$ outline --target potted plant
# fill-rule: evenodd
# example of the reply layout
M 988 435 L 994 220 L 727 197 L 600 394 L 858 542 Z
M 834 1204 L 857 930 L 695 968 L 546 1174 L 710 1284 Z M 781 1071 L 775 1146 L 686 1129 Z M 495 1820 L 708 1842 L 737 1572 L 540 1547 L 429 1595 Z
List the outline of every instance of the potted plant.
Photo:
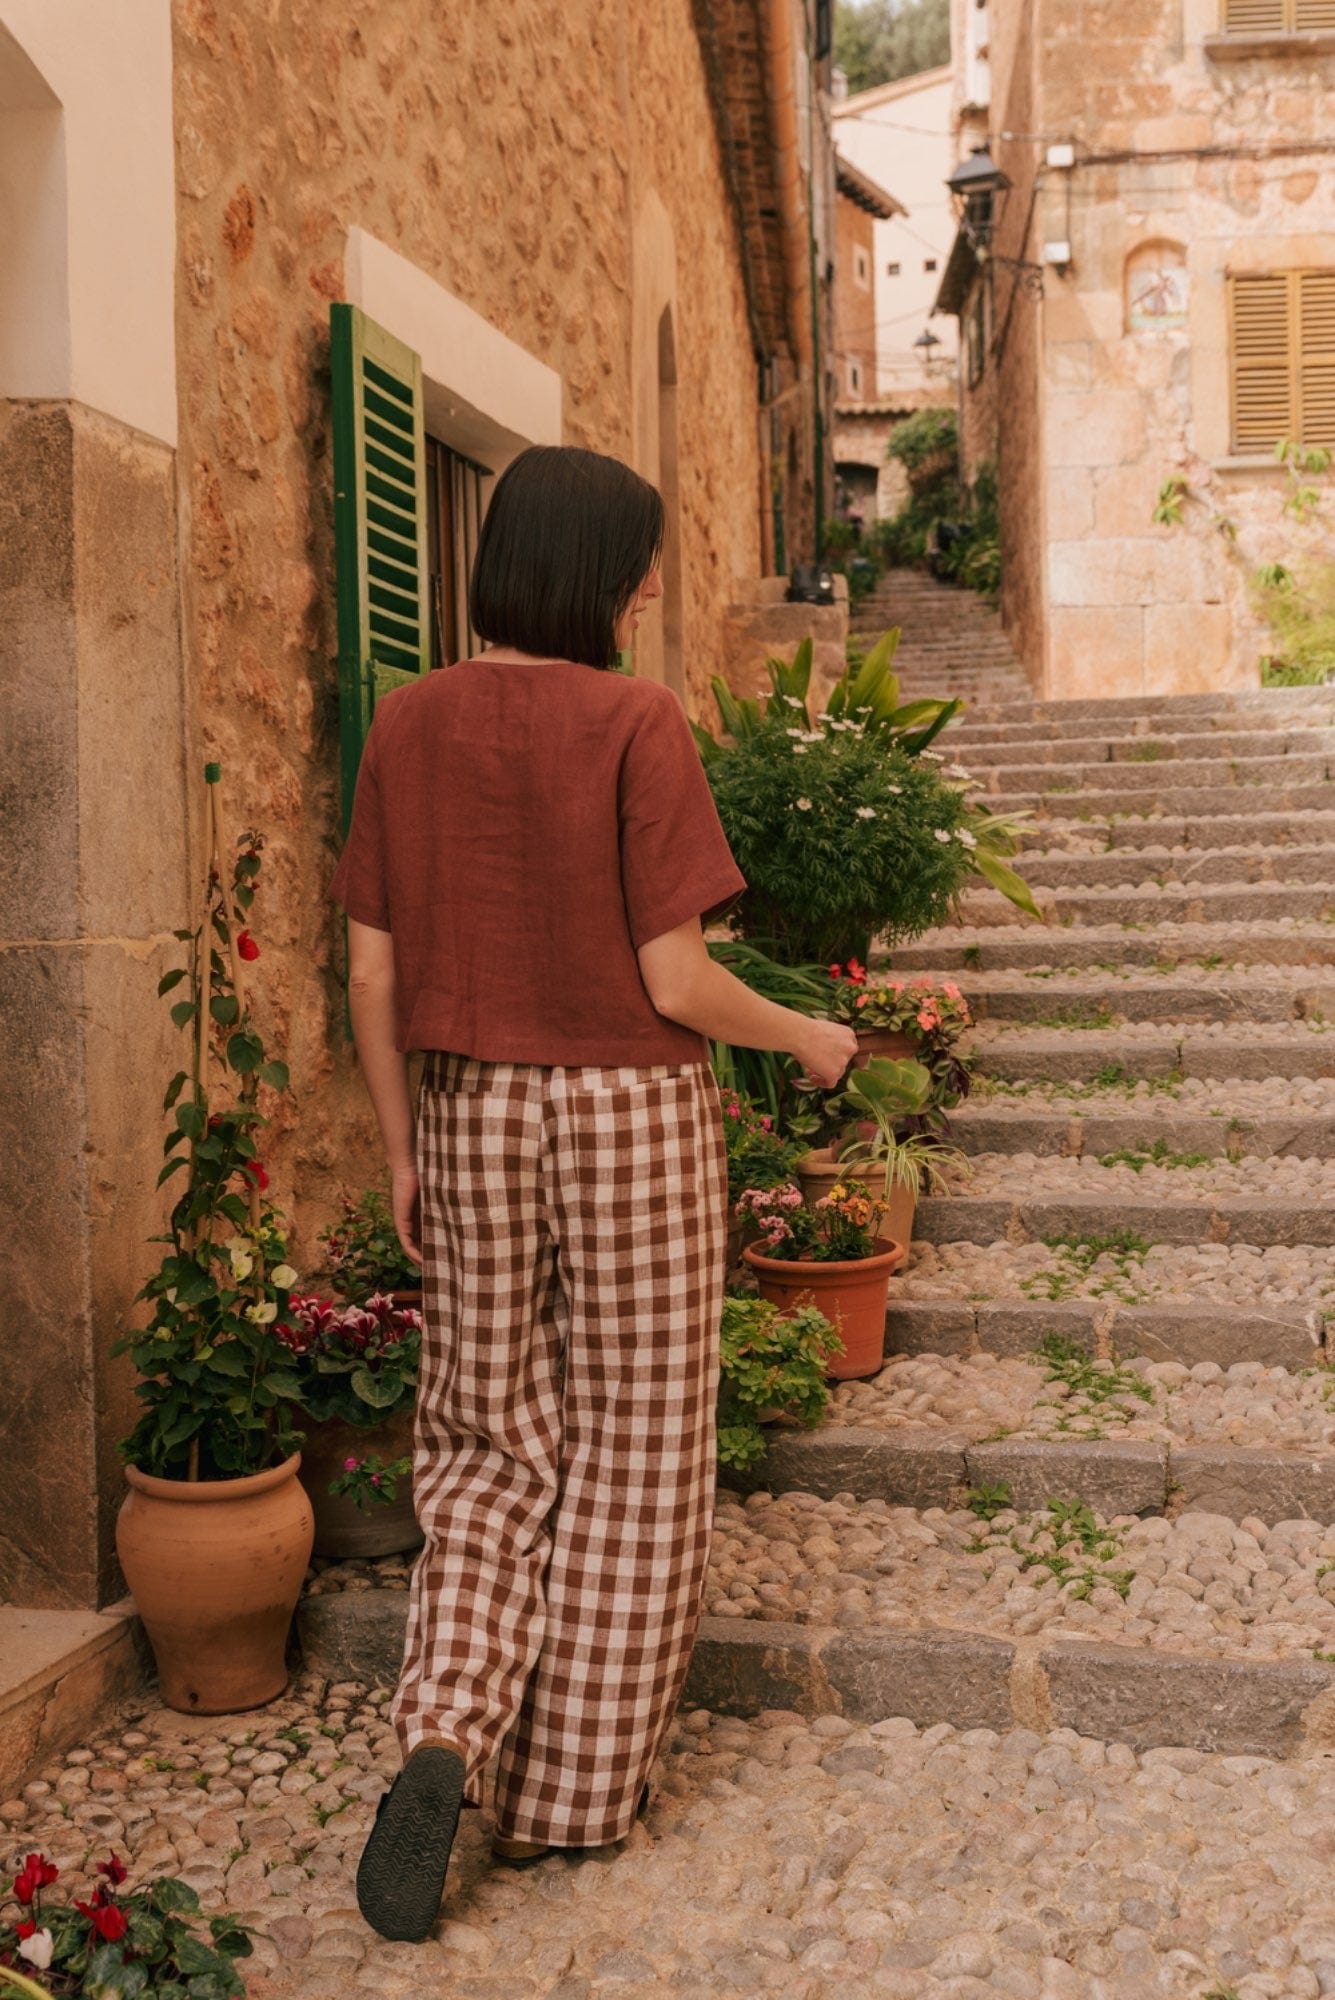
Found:
M 886 1302 L 890 1275 L 903 1263 L 907 1247 L 879 1234 L 885 1207 L 857 1180 L 840 1180 L 812 1207 L 805 1206 L 799 1186 L 744 1193 L 737 1207 L 757 1222 L 762 1242 L 746 1247 L 742 1256 L 755 1274 L 760 1295 L 785 1310 L 814 1304 L 836 1325 L 844 1350 L 828 1369 L 835 1379 L 861 1378 L 875 1373 L 883 1362 Z
M 834 686 L 814 720 L 808 710 L 813 647 L 805 640 L 792 663 L 768 662 L 772 693 L 766 702 L 735 697 L 719 677 L 712 683 L 728 743 L 696 726 L 696 736 L 723 826 L 749 885 L 734 920 L 746 938 L 765 940 L 775 956 L 792 965 L 867 960 L 873 937 L 903 942 L 946 920 L 960 892 L 978 875 L 1035 918 L 1040 914 L 1026 885 L 1005 859 L 1015 848 L 1021 817 L 987 814 L 967 797 L 971 779 L 930 746 L 961 706 L 958 701 L 928 700 L 903 703 L 890 665 L 898 635 L 890 632 Z
M 969 1092 L 973 1063 L 958 1052 L 958 1042 L 974 1023 L 968 1001 L 954 982 L 947 980 L 938 985 L 927 975 L 870 981 L 864 967 L 856 959 L 844 965 L 833 963 L 829 969 L 832 982 L 831 1015 L 856 1029 L 859 1048 L 854 1064 L 862 1066 L 874 1057 L 912 1057 L 929 1071 L 931 1086 L 928 1103 L 919 1109 L 943 1112 L 956 1106 Z
M 300 1387 L 288 1349 L 275 1335 L 298 1277 L 287 1261 L 282 1219 L 263 1193 L 268 1181 L 256 1148 L 262 1090 L 276 1097 L 288 1087 L 286 1065 L 269 1058 L 247 1003 L 241 965 L 260 956 L 244 920 L 255 896 L 262 842 L 250 833 L 233 846 L 222 837 L 216 764 L 206 769 L 206 850 L 212 857 L 202 922 L 175 935 L 187 948 L 187 964 L 162 978 L 160 992 L 185 989 L 170 1011 L 177 1026 L 191 1034 L 191 1065 L 172 1078 L 164 1102 L 171 1119 L 159 1185 L 182 1173 L 185 1183 L 171 1211 L 162 1260 L 138 1296 L 152 1307 L 149 1325 L 114 1343 L 113 1353 L 130 1352 L 141 1379 L 134 1390 L 144 1412 L 120 1448 L 130 1489 L 116 1521 L 117 1554 L 156 1655 L 164 1702 L 192 1713 L 232 1712 L 264 1704 L 286 1686 L 285 1645 L 311 1549 L 313 1514 L 300 1482 L 296 1409 Z
M 931 1076 L 920 1062 L 877 1057 L 850 1071 L 843 1089 L 824 1098 L 822 1116 L 825 1127 L 834 1126 L 830 1143 L 806 1153 L 798 1163 L 797 1175 L 809 1206 L 815 1206 L 855 1163 L 884 1165 L 886 1214 L 883 1233 L 906 1247 L 911 1243 L 914 1210 L 922 1176 L 919 1160 L 925 1140 L 905 1125 L 922 1113 L 930 1098 Z
M 159 2000 L 243 2000 L 246 1990 L 234 1962 L 252 1954 L 251 1930 L 229 1914 L 211 1917 L 201 1936 L 199 1899 L 194 1889 L 173 1878 L 159 1878 L 122 1895 L 127 1868 L 114 1852 L 94 1869 L 101 1879 L 89 1898 L 55 1906 L 46 1902 L 43 1892 L 57 1881 L 60 1870 L 40 1853 L 28 1853 L 10 1891 L 22 1914 L 0 1921 L 0 2000 L 19 1994 L 31 2000 L 71 2000 L 87 1995 L 130 1996 L 150 1993 Z
M 325 1249 L 332 1289 L 342 1300 L 360 1304 L 376 1294 L 389 1294 L 396 1305 L 420 1307 L 422 1295 L 420 1268 L 406 1255 L 397 1233 L 387 1192 L 380 1187 L 370 1187 L 359 1198 L 342 1197 L 340 1218 L 322 1231 L 319 1240 Z
M 727 1088 L 720 1091 L 727 1162 L 730 1223 L 728 1253 L 729 1267 L 739 1260 L 744 1238 L 744 1224 L 736 1214 L 736 1204 L 746 1189 L 767 1189 L 789 1183 L 806 1148 L 802 1140 L 782 1137 L 774 1114 L 764 1111 L 735 1091 Z
M 761 1425 L 780 1416 L 790 1417 L 808 1429 L 820 1424 L 829 1400 L 825 1374 L 842 1347 L 838 1333 L 815 1305 L 800 1306 L 786 1315 L 769 1299 L 749 1294 L 731 1294 L 725 1297 L 721 1325 L 721 1370 L 718 1409 L 718 1456 L 720 1464 L 744 1471 L 764 1455 L 765 1443 Z
M 298 1378 L 301 1409 L 306 1422 L 301 1474 L 315 1517 L 314 1553 L 326 1557 L 377 1556 L 417 1548 L 423 1539 L 413 1511 L 410 1472 L 422 1320 L 416 1309 L 397 1306 L 387 1294 L 373 1293 L 364 1305 L 337 1306 L 314 1298 L 293 1299 L 278 1336 L 288 1349 Z M 347 1475 L 362 1462 L 370 1433 L 379 1454 L 372 1474 L 351 1482 Z M 400 1468 L 386 1483 L 387 1458 Z

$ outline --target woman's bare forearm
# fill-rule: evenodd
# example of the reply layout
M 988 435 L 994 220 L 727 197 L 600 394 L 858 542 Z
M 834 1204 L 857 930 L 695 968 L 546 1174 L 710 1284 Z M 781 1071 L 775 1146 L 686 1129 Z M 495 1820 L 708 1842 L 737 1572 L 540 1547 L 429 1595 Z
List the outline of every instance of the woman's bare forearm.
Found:
M 390 934 L 350 923 L 350 949 L 349 1004 L 357 1053 L 392 1172 L 415 1168 L 415 1133 L 406 1057 L 396 1048 L 395 985 Z

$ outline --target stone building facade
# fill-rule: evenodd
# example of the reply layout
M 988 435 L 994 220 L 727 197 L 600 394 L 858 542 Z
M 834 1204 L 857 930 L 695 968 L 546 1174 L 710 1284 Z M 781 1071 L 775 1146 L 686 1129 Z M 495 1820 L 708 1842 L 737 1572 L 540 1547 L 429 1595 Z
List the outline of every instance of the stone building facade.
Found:
M 1251 608 L 1250 580 L 1258 567 L 1317 548 L 1323 531 L 1285 513 L 1289 477 L 1273 455 L 1279 441 L 1335 445 L 1335 184 L 1331 134 L 1335 100 L 1335 8 L 1315 0 L 953 0 L 959 158 L 982 146 L 1007 184 L 966 216 L 943 281 L 941 303 L 960 319 L 965 475 L 995 456 L 999 475 L 1004 570 L 1002 616 L 1038 690 L 1050 696 L 1180 692 L 1255 685 L 1262 638 Z M 1183 482 L 1182 525 L 1155 525 L 1153 512 L 1166 482 Z
M 100 1605 L 119 1590 L 111 1534 L 124 1483 L 115 1443 L 133 1424 L 132 1372 L 108 1350 L 130 1323 L 163 1217 L 160 1097 L 180 1052 L 155 988 L 199 902 L 201 766 L 219 760 L 232 822 L 265 835 L 265 885 L 254 915 L 263 1028 L 291 1065 L 293 1087 L 265 1138 L 265 1159 L 306 1270 L 338 1196 L 379 1176 L 379 1148 L 344 1026 L 342 931 L 324 897 L 340 828 L 329 341 L 331 303 L 348 302 L 420 357 L 425 423 L 450 490 L 448 534 L 466 542 L 493 478 L 525 442 L 573 442 L 620 454 L 662 485 L 670 517 L 664 616 L 635 663 L 701 707 L 711 673 L 728 669 L 728 608 L 774 566 L 776 515 L 792 554 L 812 553 L 828 432 L 814 332 L 812 213 L 828 172 L 828 59 L 815 0 L 680 0 L 354 5 L 345 0 L 139 0 L 127 10 L 92 0 L 0 0 L 0 628 L 5 632 L 5 838 L 0 995 L 8 1032 L 0 1271 L 12 1379 L 0 1596 L 31 1605 Z M 456 601 L 446 658 L 468 649 Z

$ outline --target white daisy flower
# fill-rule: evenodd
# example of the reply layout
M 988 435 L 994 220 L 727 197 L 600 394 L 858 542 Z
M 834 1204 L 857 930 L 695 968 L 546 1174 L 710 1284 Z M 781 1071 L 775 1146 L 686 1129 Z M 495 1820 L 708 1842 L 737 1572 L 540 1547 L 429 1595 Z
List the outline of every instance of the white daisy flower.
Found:
M 793 749 L 793 754 L 807 754 L 807 745 L 803 740 L 794 744 Z
M 944 761 L 943 755 L 930 749 L 924 749 L 918 753 L 923 759 L 940 763 Z
M 967 781 L 971 780 L 971 773 L 958 765 L 949 765 L 945 767 L 946 774 L 957 779 Z
M 949 831 L 942 829 L 934 829 L 934 838 L 939 842 L 948 845 L 952 837 Z
M 902 788 L 893 784 L 889 784 L 886 788 L 888 792 L 897 796 L 902 795 Z
M 965 829 L 957 829 L 955 836 L 956 840 L 970 850 L 977 849 L 977 838 Z
M 856 809 L 856 816 L 862 820 L 874 819 L 878 816 L 874 808 L 867 806 L 863 806 Z
M 786 729 L 785 733 L 788 737 L 796 739 L 802 739 L 804 735 L 803 731 L 795 727 L 791 727 Z
M 812 809 L 812 801 L 808 798 L 803 797 L 796 801 L 797 810 L 808 811 Z

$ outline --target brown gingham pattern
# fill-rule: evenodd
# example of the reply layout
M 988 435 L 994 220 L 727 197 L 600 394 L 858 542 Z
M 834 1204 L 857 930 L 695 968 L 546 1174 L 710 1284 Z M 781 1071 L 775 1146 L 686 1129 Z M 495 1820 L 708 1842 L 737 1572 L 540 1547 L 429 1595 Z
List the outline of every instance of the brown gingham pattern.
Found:
M 718 1094 L 709 1067 L 548 1068 L 429 1055 L 419 1097 L 425 1323 L 414 1441 L 414 1502 L 427 1541 L 413 1571 L 404 1664 L 390 1711 L 404 1755 L 429 1734 L 455 1741 L 466 1754 L 468 1798 L 480 1804 L 487 1761 L 499 1751 L 495 1811 L 501 1833 L 557 1846 L 603 1845 L 629 1833 L 642 1787 L 678 1697 L 697 1629 L 713 1519 L 718 1340 L 724 1269 L 726 1178 Z

